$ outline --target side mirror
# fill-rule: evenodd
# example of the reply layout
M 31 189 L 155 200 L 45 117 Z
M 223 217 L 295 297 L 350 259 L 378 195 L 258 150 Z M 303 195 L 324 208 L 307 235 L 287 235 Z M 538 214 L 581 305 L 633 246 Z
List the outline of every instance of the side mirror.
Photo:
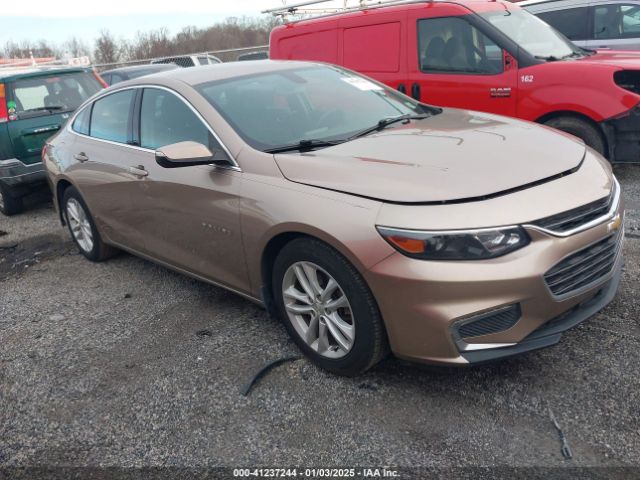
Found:
M 214 158 L 217 154 L 210 151 L 205 145 L 192 141 L 185 141 L 160 147 L 155 153 L 156 161 L 159 165 L 165 168 L 176 168 L 201 165 L 222 164 L 229 164 L 228 159 L 224 158 L 218 159 Z

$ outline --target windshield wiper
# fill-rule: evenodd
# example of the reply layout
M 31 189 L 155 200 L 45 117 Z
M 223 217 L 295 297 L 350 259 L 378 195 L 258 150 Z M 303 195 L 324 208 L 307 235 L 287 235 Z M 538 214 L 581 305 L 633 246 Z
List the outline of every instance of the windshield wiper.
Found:
M 548 61 L 559 61 L 563 58 L 561 58 L 551 55 L 547 56 L 535 56 L 536 60 L 537 59 Z
M 573 58 L 581 58 L 586 55 L 574 51 L 574 52 L 571 53 L 563 56 L 561 57 L 562 59 Z
M 282 153 L 292 151 L 298 151 L 303 152 L 312 150 L 316 148 L 321 148 L 325 147 L 334 146 L 344 142 L 344 140 L 336 141 L 330 141 L 311 139 L 304 139 L 295 144 L 281 146 L 268 149 L 264 150 L 265 153 Z
M 581 58 L 585 55 L 575 51 L 568 54 L 558 57 L 553 55 L 545 56 L 535 56 L 536 59 L 539 59 L 547 61 L 559 61 L 564 60 L 570 58 Z
M 332 141 L 312 139 L 308 139 L 302 140 L 295 144 L 281 146 L 264 150 L 265 153 L 282 153 L 292 151 L 298 151 L 303 152 L 312 150 L 318 148 L 328 147 L 338 145 L 369 134 L 375 131 L 381 130 L 394 123 L 401 122 L 408 122 L 412 120 L 418 120 L 430 117 L 432 114 L 427 113 L 423 114 L 408 114 L 395 117 L 391 117 L 380 119 L 375 126 L 369 127 L 345 139 Z M 441 109 L 434 109 L 434 113 L 440 113 Z
M 388 126 L 398 122 L 402 122 L 407 123 L 412 120 L 418 120 L 427 118 L 431 115 L 427 114 L 408 114 L 395 117 L 390 117 L 379 120 L 377 124 L 371 127 L 369 127 L 351 136 L 348 140 L 362 137 L 374 132 L 382 130 Z

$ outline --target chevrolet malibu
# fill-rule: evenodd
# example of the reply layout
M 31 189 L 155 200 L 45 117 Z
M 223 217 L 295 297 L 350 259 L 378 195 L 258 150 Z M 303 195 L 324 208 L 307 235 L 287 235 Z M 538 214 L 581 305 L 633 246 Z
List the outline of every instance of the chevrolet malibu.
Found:
M 104 261 L 121 249 L 230 290 L 261 304 L 282 321 L 299 348 L 318 365 L 338 374 L 355 375 L 373 366 L 390 351 L 402 359 L 436 364 L 465 365 L 492 361 L 557 343 L 562 333 L 601 310 L 615 295 L 622 268 L 623 210 L 620 189 L 607 161 L 574 137 L 535 124 L 485 113 L 431 107 L 349 70 L 317 63 L 258 61 L 172 71 L 119 84 L 92 97 L 44 148 L 43 156 L 59 213 L 81 253 L 92 261 Z

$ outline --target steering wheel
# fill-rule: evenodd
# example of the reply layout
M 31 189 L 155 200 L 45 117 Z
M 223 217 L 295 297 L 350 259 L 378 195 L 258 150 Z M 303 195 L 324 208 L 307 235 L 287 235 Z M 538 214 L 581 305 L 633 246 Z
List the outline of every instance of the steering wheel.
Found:
M 486 52 L 483 52 L 480 48 L 475 45 L 472 45 L 473 48 L 476 53 L 480 56 L 481 62 L 488 62 L 488 59 L 486 55 Z

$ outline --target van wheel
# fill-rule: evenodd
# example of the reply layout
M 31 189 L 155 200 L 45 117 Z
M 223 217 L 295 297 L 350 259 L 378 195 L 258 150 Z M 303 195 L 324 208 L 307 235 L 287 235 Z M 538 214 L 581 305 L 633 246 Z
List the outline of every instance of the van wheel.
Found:
M 68 187 L 64 193 L 62 202 L 63 214 L 68 227 L 74 242 L 82 254 L 88 259 L 95 262 L 99 262 L 112 257 L 118 252 L 115 248 L 105 244 L 102 240 L 87 206 L 78 191 L 73 187 Z
M 0 184 L 0 212 L 7 216 L 11 216 L 19 213 L 23 211 L 23 201 L 21 196 L 15 194 L 11 189 L 11 188 L 1 183 Z
M 387 340 L 382 318 L 373 295 L 359 273 L 348 260 L 330 246 L 316 239 L 299 238 L 286 245 L 280 252 L 275 260 L 272 279 L 274 298 L 278 312 L 291 336 L 301 350 L 317 365 L 336 374 L 352 376 L 362 373 L 380 361 L 388 352 Z
M 563 116 L 547 120 L 544 124 L 548 126 L 565 132 L 573 135 L 583 140 L 585 144 L 592 148 L 605 157 L 607 156 L 606 151 L 605 142 L 601 133 L 594 125 L 582 119 L 568 116 Z

